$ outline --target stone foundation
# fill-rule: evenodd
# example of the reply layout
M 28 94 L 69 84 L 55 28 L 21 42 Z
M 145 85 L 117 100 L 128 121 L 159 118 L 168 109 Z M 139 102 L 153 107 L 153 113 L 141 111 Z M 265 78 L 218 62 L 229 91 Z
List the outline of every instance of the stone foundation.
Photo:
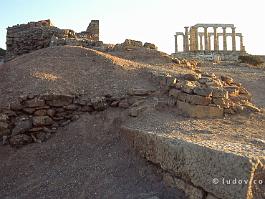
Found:
M 195 52 L 190 51 L 188 52 L 181 52 L 173 53 L 172 56 L 176 58 L 185 58 L 201 60 L 206 61 L 216 61 L 214 62 L 223 61 L 238 61 L 238 57 L 242 55 L 246 55 L 248 53 L 238 51 L 232 52 L 234 51 L 220 51 L 216 52 L 206 51 L 193 51 Z

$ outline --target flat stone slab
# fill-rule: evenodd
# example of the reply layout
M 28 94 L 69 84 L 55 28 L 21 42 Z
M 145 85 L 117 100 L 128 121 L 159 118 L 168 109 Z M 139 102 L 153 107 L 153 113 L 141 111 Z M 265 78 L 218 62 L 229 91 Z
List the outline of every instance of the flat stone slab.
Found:
M 217 198 L 230 199 L 238 199 L 265 198 L 265 145 L 258 144 L 253 141 L 248 144 L 244 143 L 239 137 L 237 142 L 235 137 L 233 140 L 233 132 L 225 137 L 225 133 L 229 130 L 225 124 L 223 128 L 217 125 L 222 123 L 222 120 L 195 120 L 180 118 L 173 119 L 172 115 L 165 113 L 159 116 L 154 113 L 147 113 L 141 117 L 136 118 L 125 123 L 121 128 L 121 132 L 124 136 L 142 156 L 156 164 L 160 165 L 161 168 L 180 179 L 193 186 L 203 190 L 206 195 L 213 196 Z M 211 128 L 215 126 L 218 131 L 219 127 L 219 135 L 217 136 L 205 128 L 204 131 L 198 123 L 208 123 Z M 233 118 L 229 118 L 231 122 L 230 127 L 234 127 L 235 132 L 238 130 L 233 122 Z M 257 138 L 252 139 L 258 142 Z M 251 128 L 246 125 L 246 129 Z M 197 121 L 198 125 L 194 127 Z M 236 134 L 240 137 L 240 133 Z

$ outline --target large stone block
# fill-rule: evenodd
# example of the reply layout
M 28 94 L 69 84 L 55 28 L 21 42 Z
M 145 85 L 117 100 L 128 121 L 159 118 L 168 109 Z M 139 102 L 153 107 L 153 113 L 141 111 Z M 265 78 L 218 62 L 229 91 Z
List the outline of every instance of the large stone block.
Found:
M 224 116 L 223 108 L 216 107 L 214 106 L 210 106 L 194 105 L 189 103 L 183 102 L 178 100 L 177 102 L 177 106 L 182 112 L 184 114 L 187 116 L 197 118 L 220 118 Z
M 265 180 L 265 169 L 264 165 L 265 161 L 264 157 L 254 157 L 244 156 L 236 153 L 215 148 L 214 145 L 210 146 L 204 145 L 202 143 L 177 137 L 172 138 L 166 134 L 158 134 L 155 132 L 141 130 L 123 126 L 121 130 L 122 134 L 132 145 L 137 152 L 148 160 L 158 165 L 164 170 L 178 177 L 174 179 L 178 187 L 191 190 L 190 195 L 201 197 L 200 191 L 192 188 L 198 187 L 205 192 L 203 193 L 208 193 L 208 198 L 237 199 L 264 199 L 264 185 L 256 185 L 254 179 Z M 230 180 L 241 180 L 240 183 L 230 184 L 222 183 L 225 179 Z M 193 185 L 188 188 L 184 182 L 188 182 Z M 202 198 L 207 197 L 204 194 Z M 247 183 L 242 182 L 244 179 Z M 176 179 L 180 179 L 177 183 Z M 169 180 L 172 184 L 172 179 Z
M 211 102 L 211 97 L 206 97 L 197 95 L 193 95 L 181 92 L 180 92 L 173 90 L 171 92 L 170 90 L 170 95 L 173 96 L 177 99 L 183 102 L 185 102 L 196 105 L 202 105 L 206 106 L 210 104 Z
M 53 120 L 48 116 L 37 116 L 33 117 L 33 125 L 36 126 L 48 126 L 53 124 Z

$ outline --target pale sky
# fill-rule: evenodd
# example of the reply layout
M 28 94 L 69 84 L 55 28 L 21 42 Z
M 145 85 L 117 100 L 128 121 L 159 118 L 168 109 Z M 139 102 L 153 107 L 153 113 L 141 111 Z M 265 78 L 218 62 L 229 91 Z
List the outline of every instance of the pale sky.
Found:
M 55 0 L 47 0 L 43 1 L 37 0 L 0 0 L 0 10 L 0 47 L 5 48 L 6 27 L 31 21 L 36 21 L 50 18 L 56 27 L 63 28 L 68 28 L 78 32 L 85 30 L 92 19 L 100 19 L 100 39 L 105 43 L 121 43 L 127 38 L 155 43 L 162 52 L 174 53 L 174 32 L 184 31 L 184 26 L 191 26 L 197 23 L 231 23 L 235 24 L 237 32 L 241 32 L 244 36 L 244 43 L 246 47 L 246 51 L 253 54 L 265 54 L 265 0 L 243 0 L 239 1 L 225 0 L 220 1 L 208 0 L 142 0 Z

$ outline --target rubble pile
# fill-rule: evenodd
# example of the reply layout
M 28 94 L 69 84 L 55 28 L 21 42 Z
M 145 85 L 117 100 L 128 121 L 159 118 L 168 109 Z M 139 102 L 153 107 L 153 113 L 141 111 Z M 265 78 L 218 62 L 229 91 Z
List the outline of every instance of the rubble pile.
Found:
M 226 76 L 222 76 L 219 78 L 213 74 L 203 73 L 199 74 L 195 73 L 193 74 L 188 74 L 180 75 L 177 77 L 172 77 L 170 83 L 168 92 L 169 96 L 175 100 L 175 105 L 186 115 L 192 117 L 200 118 L 213 117 L 221 117 L 225 114 L 233 114 L 240 113 L 244 111 L 251 111 L 258 112 L 260 111 L 256 106 L 251 103 L 251 94 L 241 84 L 236 82 L 230 77 Z

